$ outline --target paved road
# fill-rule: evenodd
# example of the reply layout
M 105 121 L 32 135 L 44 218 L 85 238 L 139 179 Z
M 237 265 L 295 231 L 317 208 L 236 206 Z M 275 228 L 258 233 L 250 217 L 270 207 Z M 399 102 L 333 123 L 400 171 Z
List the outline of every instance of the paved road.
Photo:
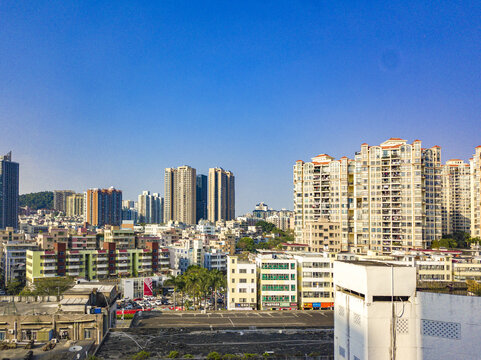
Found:
M 188 312 L 144 312 L 135 327 L 144 328 L 169 328 L 186 327 L 217 328 L 256 327 L 260 328 L 267 327 L 307 327 L 311 328 L 328 327 L 333 327 L 333 311 L 270 311 L 266 312 L 260 311 L 221 311 L 223 312 L 207 313 L 207 314 Z

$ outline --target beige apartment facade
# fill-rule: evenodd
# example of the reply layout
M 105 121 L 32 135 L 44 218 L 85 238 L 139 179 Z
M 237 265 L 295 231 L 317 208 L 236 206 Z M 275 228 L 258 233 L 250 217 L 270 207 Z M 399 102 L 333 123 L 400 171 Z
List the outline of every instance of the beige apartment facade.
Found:
M 297 262 L 298 272 L 298 293 L 299 308 L 302 310 L 316 310 L 332 308 L 334 304 L 333 273 L 333 265 L 335 258 L 329 256 L 329 253 L 305 253 L 301 255 L 293 255 Z
M 337 161 L 325 154 L 318 155 L 309 162 L 297 161 L 294 167 L 294 201 L 296 242 L 305 243 L 304 236 L 308 223 L 321 220 L 340 224 L 341 250 L 362 253 L 372 250 L 381 253 L 388 253 L 397 250 L 429 247 L 432 241 L 442 236 L 441 149 L 437 146 L 428 149 L 422 148 L 421 141 L 416 140 L 410 145 L 405 139 L 392 138 L 378 145 L 372 147 L 365 143 L 361 145 L 361 150 L 356 152 L 354 160 L 344 157 Z
M 470 160 L 471 184 L 471 222 L 470 226 L 471 230 L 471 237 L 481 238 L 481 146 L 477 146 L 475 149 L 475 152 L 473 156 Z
M 227 171 L 221 168 L 210 168 L 208 178 L 208 220 L 213 223 L 217 221 L 228 221 L 235 218 L 235 176 L 231 171 Z
M 450 159 L 442 168 L 442 200 L 443 198 L 442 214 L 443 234 L 452 234 L 456 232 L 463 232 L 470 233 L 471 229 L 471 177 L 470 166 L 459 159 Z
M 164 176 L 164 222 L 175 221 L 181 222 L 187 224 L 196 224 L 196 169 L 186 165 L 175 168 L 166 168 Z
M 303 242 L 308 245 L 309 251 L 318 253 L 325 251 L 333 253 L 341 252 L 341 242 L 340 223 L 331 222 L 326 220 L 319 220 L 315 221 L 308 221 L 303 229 Z
M 257 270 L 255 261 L 247 257 L 235 256 L 227 256 L 227 306 L 228 310 L 257 310 Z
M 85 198 L 84 194 L 74 194 L 66 197 L 66 215 L 71 217 L 76 216 L 83 216 L 84 214 L 84 202 Z
M 313 158 L 311 162 L 305 162 L 298 160 L 294 166 L 294 230 L 297 242 L 304 243 L 303 232 L 308 223 L 315 222 L 321 220 L 341 224 L 340 232 L 341 240 L 341 249 L 347 251 L 353 242 L 353 235 L 352 231 L 354 215 L 354 209 L 349 205 L 353 203 L 353 191 L 355 167 L 354 161 L 345 157 L 337 160 L 326 154 L 321 154 Z

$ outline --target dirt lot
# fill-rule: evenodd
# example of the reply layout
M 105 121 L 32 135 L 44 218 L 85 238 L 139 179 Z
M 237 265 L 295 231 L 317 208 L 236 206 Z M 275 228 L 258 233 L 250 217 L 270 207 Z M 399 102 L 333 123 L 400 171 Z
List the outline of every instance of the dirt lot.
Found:
M 168 355 L 171 350 L 179 351 L 180 355 L 191 354 L 198 356 L 204 356 L 213 351 L 223 354 L 242 354 L 246 353 L 261 354 L 268 352 L 272 352 L 284 358 L 295 355 L 300 356 L 307 354 L 317 354 L 332 356 L 333 350 L 333 319 L 332 312 L 304 311 L 282 312 L 250 312 L 221 312 L 209 314 L 191 313 L 161 313 L 153 312 L 142 316 L 133 323 L 134 328 L 126 329 L 116 329 L 110 333 L 97 355 L 104 359 L 126 359 L 143 349 L 150 352 L 151 356 L 160 358 Z

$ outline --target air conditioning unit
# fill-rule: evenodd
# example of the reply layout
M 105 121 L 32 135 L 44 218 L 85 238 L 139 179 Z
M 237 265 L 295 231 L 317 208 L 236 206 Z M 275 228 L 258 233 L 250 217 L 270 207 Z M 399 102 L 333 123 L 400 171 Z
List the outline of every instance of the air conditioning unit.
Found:
M 14 329 L 9 329 L 8 332 L 10 334 L 14 334 Z

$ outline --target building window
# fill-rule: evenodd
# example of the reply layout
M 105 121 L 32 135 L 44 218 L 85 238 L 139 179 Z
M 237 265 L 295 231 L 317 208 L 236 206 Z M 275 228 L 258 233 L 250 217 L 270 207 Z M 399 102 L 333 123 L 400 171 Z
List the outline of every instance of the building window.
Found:
M 86 328 L 88 329 L 84 329 L 84 339 L 92 339 L 93 331 L 93 329 Z
M 6 332 L 4 331 L 0 331 L 0 340 L 2 340 L 2 341 L 6 339 Z

